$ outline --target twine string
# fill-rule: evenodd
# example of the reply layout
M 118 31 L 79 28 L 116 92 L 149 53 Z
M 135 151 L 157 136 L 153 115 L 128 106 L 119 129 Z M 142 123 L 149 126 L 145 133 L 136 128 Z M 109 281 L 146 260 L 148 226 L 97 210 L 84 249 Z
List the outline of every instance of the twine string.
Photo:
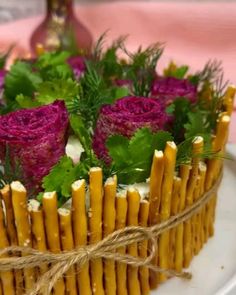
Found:
M 51 264 L 52 266 L 46 273 L 42 275 L 36 283 L 34 288 L 27 293 L 27 295 L 34 295 L 41 294 L 48 295 L 57 281 L 75 264 L 79 270 L 83 267 L 85 263 L 97 258 L 113 259 L 118 262 L 124 263 L 135 267 L 144 266 L 156 272 L 164 273 L 169 276 L 173 276 L 187 279 L 191 279 L 191 274 L 187 272 L 179 272 L 169 269 L 162 269 L 152 264 L 151 262 L 157 251 L 157 237 L 164 232 L 169 230 L 188 220 L 202 208 L 209 200 L 217 189 L 222 179 L 222 171 L 218 178 L 210 190 L 206 192 L 203 196 L 183 211 L 156 225 L 149 227 L 130 226 L 114 232 L 95 244 L 77 248 L 71 251 L 67 251 L 56 254 L 49 252 L 42 252 L 28 247 L 12 246 L 0 250 L 0 271 L 8 271 L 14 269 L 18 269 L 38 267 L 44 264 Z M 127 246 L 131 244 L 140 242 L 145 240 L 150 240 L 150 246 L 149 255 L 143 259 L 126 254 L 122 254 L 113 251 L 122 246 Z M 11 254 L 11 257 L 5 257 L 6 254 Z M 20 258 L 19 253 L 22 255 Z

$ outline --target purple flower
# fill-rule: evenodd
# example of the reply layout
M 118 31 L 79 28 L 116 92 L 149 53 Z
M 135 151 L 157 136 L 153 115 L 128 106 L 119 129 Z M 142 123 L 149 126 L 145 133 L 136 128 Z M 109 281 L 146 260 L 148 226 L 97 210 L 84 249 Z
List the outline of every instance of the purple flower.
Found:
M 6 145 L 8 148 L 12 164 L 19 163 L 22 174 L 22 180 L 27 189 L 36 192 L 40 187 L 42 178 L 49 173 L 50 169 L 57 163 L 61 156 L 65 154 L 65 146 L 67 137 L 68 119 L 68 114 L 63 101 L 57 101 L 52 104 L 32 109 L 25 109 L 16 111 L 0 117 L 0 160 L 4 163 L 6 152 Z
M 188 99 L 193 103 L 196 102 L 197 96 L 197 90 L 196 86 L 192 85 L 188 80 L 184 79 L 179 79 L 172 77 L 159 77 L 153 82 L 151 92 L 152 96 L 156 97 L 162 100 L 164 100 L 165 104 L 168 105 L 173 102 L 176 98 L 180 97 L 184 97 Z
M 76 56 L 68 58 L 67 62 L 71 67 L 77 80 L 79 80 L 82 75 L 85 71 L 86 70 L 86 66 L 84 57 L 79 56 Z
M 121 87 L 127 87 L 128 89 L 132 89 L 133 84 L 132 80 L 128 79 L 116 79 L 114 82 L 115 85 Z
M 99 158 L 104 159 L 106 163 L 110 163 L 110 159 L 105 144 L 108 137 L 114 134 L 118 134 L 130 138 L 134 134 L 137 129 L 144 127 L 148 127 L 154 132 L 164 128 L 165 124 L 168 120 L 168 118 L 164 110 L 162 103 L 154 98 L 136 97 L 132 96 L 128 96 L 120 99 L 116 101 L 113 105 L 106 105 L 101 108 L 95 131 L 93 141 L 93 148 L 96 154 Z

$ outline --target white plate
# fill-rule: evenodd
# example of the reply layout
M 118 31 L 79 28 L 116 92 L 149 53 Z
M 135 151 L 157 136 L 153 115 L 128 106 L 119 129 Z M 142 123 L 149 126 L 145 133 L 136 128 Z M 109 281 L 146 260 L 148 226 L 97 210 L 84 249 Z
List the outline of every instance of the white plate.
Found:
M 180 279 L 173 278 L 159 287 L 157 290 L 152 292 L 152 295 L 232 295 L 236 295 L 236 162 L 227 160 L 225 164 L 224 176 L 219 193 L 219 198 L 217 206 L 217 211 L 214 237 L 210 239 L 198 255 L 194 258 L 189 270 L 193 274 L 193 278 L 189 281 L 184 281 Z M 231 154 L 234 154 L 236 160 L 236 144 L 228 149 Z

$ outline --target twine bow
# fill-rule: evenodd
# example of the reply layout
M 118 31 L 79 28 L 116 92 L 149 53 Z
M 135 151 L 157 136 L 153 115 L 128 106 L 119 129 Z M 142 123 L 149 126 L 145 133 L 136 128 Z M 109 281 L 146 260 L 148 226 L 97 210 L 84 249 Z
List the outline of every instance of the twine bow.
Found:
M 38 267 L 44 264 L 52 264 L 52 266 L 37 282 L 34 288 L 27 293 L 27 295 L 34 295 L 41 294 L 48 295 L 59 278 L 60 278 L 69 270 L 71 266 L 76 265 L 78 272 L 83 266 L 83 265 L 91 260 L 98 258 L 112 259 L 116 261 L 137 267 L 144 266 L 156 272 L 164 273 L 169 276 L 174 276 L 189 279 L 191 278 L 191 274 L 187 272 L 178 272 L 168 269 L 162 269 L 152 264 L 151 262 L 156 253 L 157 249 L 156 239 L 160 234 L 173 228 L 185 221 L 189 219 L 201 209 L 209 200 L 217 189 L 222 179 L 222 172 L 210 190 L 203 195 L 200 199 L 180 213 L 173 216 L 167 220 L 151 227 L 146 227 L 130 226 L 114 232 L 96 244 L 77 248 L 71 251 L 62 252 L 57 254 L 49 252 L 41 252 L 32 248 L 13 246 L 0 250 L 0 257 L 10 253 L 16 256 L 0 258 L 0 271 L 8 271 L 12 269 L 20 269 Z M 150 243 L 149 255 L 144 260 L 127 254 L 123 255 L 113 251 L 120 247 L 140 242 L 148 239 Z M 19 253 L 25 256 L 18 257 Z

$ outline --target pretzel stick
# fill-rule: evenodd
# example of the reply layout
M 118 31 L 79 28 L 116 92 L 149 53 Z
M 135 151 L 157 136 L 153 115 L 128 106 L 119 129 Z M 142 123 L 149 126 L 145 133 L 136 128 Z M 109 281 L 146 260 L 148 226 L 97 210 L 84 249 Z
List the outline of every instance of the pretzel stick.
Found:
M 192 169 L 190 173 L 190 177 L 188 182 L 186 196 L 186 205 L 190 207 L 193 203 L 193 198 L 194 190 L 196 185 L 198 174 L 198 167 L 200 159 L 199 155 L 201 154 L 203 150 L 203 146 L 204 142 L 202 137 L 198 136 L 193 140 L 192 147 L 193 158 L 192 161 Z M 191 261 L 193 256 L 192 231 L 192 220 L 189 220 L 184 223 L 184 267 L 189 267 L 189 265 Z
M 14 214 L 13 210 L 11 196 L 10 187 L 11 186 L 7 185 L 2 189 L 1 188 L 0 193 L 4 202 L 4 203 L 6 210 L 6 224 L 7 234 L 9 238 L 9 241 L 11 245 L 17 245 L 17 235 L 14 220 Z
M 182 181 L 180 177 L 175 176 L 174 178 L 172 195 L 171 208 L 171 215 L 176 215 L 178 212 L 179 210 L 180 196 L 181 180 Z M 175 268 L 175 257 L 176 239 L 176 228 L 172 228 L 170 231 L 170 257 L 169 255 L 170 263 L 170 268 L 173 269 Z
M 60 232 L 62 249 L 64 251 L 69 251 L 74 249 L 74 245 L 72 229 L 71 216 L 71 211 L 67 209 L 63 208 L 59 208 L 58 211 L 60 228 Z M 65 279 L 66 281 L 66 294 L 75 295 L 77 294 L 76 278 L 75 273 L 75 269 L 73 265 L 66 273 Z
M 87 241 L 88 227 L 87 223 L 86 204 L 86 184 L 84 179 L 76 181 L 72 185 L 72 214 L 73 230 L 75 247 L 87 245 Z M 79 270 L 77 278 L 79 294 L 87 295 L 91 295 L 90 279 L 89 270 L 89 263 L 87 263 Z
M 34 200 L 30 200 L 28 206 L 28 210 L 30 213 L 32 225 L 33 245 L 34 248 L 40 251 L 45 252 L 47 251 L 46 238 L 44 224 L 44 219 L 42 209 L 40 209 L 40 204 L 38 201 Z M 47 265 L 45 264 L 44 264 L 40 266 L 40 271 L 41 275 L 45 273 L 48 269 Z
M 194 214 L 192 218 L 192 240 L 193 254 L 196 255 L 198 254 L 197 249 L 201 248 L 199 247 L 200 243 L 199 239 L 200 237 L 198 234 L 198 226 L 199 221 L 198 214 Z M 199 199 L 200 195 L 200 170 L 198 175 L 194 191 L 193 196 L 194 201 L 196 201 Z
M 108 178 L 104 186 L 104 199 L 103 222 L 103 237 L 105 237 L 111 233 L 115 230 L 115 221 L 116 217 L 115 206 L 115 201 L 117 185 L 117 178 L 115 175 L 114 177 Z M 104 273 L 105 291 L 106 295 L 115 295 L 116 293 L 116 280 L 115 265 L 115 261 L 113 260 L 106 260 L 105 258 L 104 263 Z
M 227 89 L 225 94 L 223 98 L 223 105 L 225 108 L 226 112 L 230 117 L 233 111 L 234 103 L 234 99 L 236 91 L 236 87 L 234 85 L 230 85 Z
M 56 192 L 47 192 L 43 194 L 43 198 L 42 200 L 44 216 L 47 241 L 49 250 L 54 253 L 60 253 L 61 249 L 60 243 L 60 239 L 59 226 L 57 210 L 57 196 Z M 64 295 L 65 291 L 65 287 L 64 280 L 63 278 L 60 278 L 56 283 L 53 288 L 54 292 L 54 294 L 59 295 Z
M 26 190 L 20 182 L 16 181 L 11 183 L 12 201 L 16 227 L 19 247 L 20 246 L 32 247 L 31 232 L 31 230 L 29 218 L 29 214 L 27 208 L 27 195 Z M 26 291 L 30 290 L 33 288 L 35 279 L 34 276 L 34 269 L 28 268 L 27 268 L 23 270 L 24 275 L 25 287 Z
M 177 226 L 176 233 L 176 237 L 175 258 L 175 267 L 176 271 L 181 272 L 183 267 L 183 258 L 184 260 L 183 251 L 184 246 L 183 242 L 184 228 L 184 224 L 182 223 Z M 179 212 L 181 212 L 185 209 L 186 201 L 186 197 L 187 183 L 189 178 L 191 166 L 187 165 L 181 165 L 180 168 L 180 176 L 181 180 L 180 193 Z
M 125 195 L 121 194 L 118 194 L 116 198 L 116 230 L 122 229 L 126 226 L 127 208 L 127 199 Z M 116 269 L 117 277 L 116 275 L 117 285 L 117 295 L 128 295 L 127 286 L 127 276 L 126 272 L 127 268 L 127 264 L 126 264 L 118 262 L 116 264 Z M 124 246 L 116 250 L 121 254 L 125 254 L 126 251 Z
M 228 115 L 224 115 L 220 117 L 218 122 L 216 131 L 216 135 L 213 141 L 213 152 L 216 152 L 223 151 L 228 135 L 228 130 L 230 121 L 230 117 Z M 220 159 L 212 158 L 214 159 L 210 159 L 207 163 L 207 172 L 206 176 L 205 189 L 208 190 L 210 189 L 217 177 L 221 168 L 222 164 L 222 160 Z M 215 195 L 206 206 L 205 221 L 205 239 L 207 240 L 209 236 L 213 234 L 214 213 L 216 204 L 216 193 Z
M 167 142 L 164 152 L 164 173 L 162 189 L 161 210 L 161 221 L 167 220 L 170 216 L 171 206 L 171 202 L 172 190 L 174 175 L 176 159 L 177 148 L 174 142 Z M 161 268 L 168 269 L 169 267 L 169 250 L 170 232 L 166 231 L 160 235 L 159 242 L 159 264 Z M 166 280 L 165 274 L 161 273 L 159 275 L 160 283 Z
M 6 212 L 6 222 L 7 234 L 9 238 L 10 245 L 18 245 L 17 234 L 15 225 L 15 221 L 13 209 L 12 202 L 11 194 L 9 185 L 6 185 L 1 191 L 0 189 L 0 194 L 2 197 L 5 206 Z M 23 294 L 24 283 L 22 270 L 14 270 L 15 283 L 15 287 L 16 295 L 20 295 Z
M 102 181 L 103 179 L 102 172 L 102 168 L 95 167 L 90 169 L 89 177 L 90 179 L 89 187 L 90 195 L 90 214 L 89 219 L 90 241 L 89 239 L 90 244 L 94 244 L 102 239 L 102 215 L 103 193 L 103 185 Z M 104 295 L 103 282 L 103 267 L 102 260 L 103 259 L 99 258 L 90 262 L 90 266 L 91 278 L 92 290 L 93 294 L 98 295 Z
M 5 272 L 0 272 L 0 278 L 1 278 L 3 294 L 9 295 L 13 295 L 15 294 L 14 281 L 14 277 L 12 271 L 7 271 Z M 3 210 L 2 205 L 0 200 L 0 231 L 1 235 L 0 240 L 0 249 L 3 249 L 9 246 L 9 240 L 8 242 L 7 232 L 5 226 L 5 219 Z M 5 255 L 6 258 L 8 256 L 6 255 Z M 3 257 L 5 257 L 4 256 L 0 256 Z
M 159 151 L 155 150 L 151 169 L 150 180 L 150 193 L 149 197 L 150 201 L 149 222 L 149 225 L 154 225 L 160 222 L 160 210 L 161 192 L 162 182 L 164 170 L 164 155 L 162 151 Z M 153 289 L 157 287 L 158 282 L 158 278 L 157 273 L 150 270 L 149 272 L 150 278 L 150 285 L 151 289 Z M 152 262 L 155 265 L 157 265 L 158 259 L 158 250 L 157 253 L 154 258 Z
M 147 295 L 150 293 L 149 278 L 149 271 L 147 267 L 143 266 L 142 265 L 139 269 L 139 277 L 141 290 L 141 294 Z M 139 216 L 139 225 L 143 227 L 146 227 L 148 223 L 149 211 L 150 205 L 148 201 L 144 200 L 143 199 L 140 203 Z M 149 241 L 145 240 L 142 242 L 140 242 L 139 247 L 138 245 L 140 259 L 141 258 L 146 258 L 148 253 L 148 242 Z
M 198 254 L 203 245 L 204 241 L 204 238 L 202 237 L 203 219 L 203 214 L 204 208 L 202 208 L 200 212 L 197 215 L 197 220 L 196 236 L 197 242 L 195 250 L 195 254 Z M 204 186 L 206 174 L 207 165 L 203 162 L 200 162 L 199 165 L 199 173 L 200 177 L 199 186 L 199 194 L 197 199 L 203 195 L 204 193 Z
M 127 220 L 127 225 L 130 226 L 137 226 L 138 224 L 138 216 L 140 204 L 140 196 L 138 191 L 133 188 L 129 188 L 127 192 L 128 207 Z M 139 281 L 138 276 L 138 267 L 128 266 L 128 294 L 131 295 L 140 295 L 141 293 Z M 137 243 L 133 243 L 133 244 L 127 246 L 127 253 L 132 256 L 137 257 L 138 255 L 138 247 Z

